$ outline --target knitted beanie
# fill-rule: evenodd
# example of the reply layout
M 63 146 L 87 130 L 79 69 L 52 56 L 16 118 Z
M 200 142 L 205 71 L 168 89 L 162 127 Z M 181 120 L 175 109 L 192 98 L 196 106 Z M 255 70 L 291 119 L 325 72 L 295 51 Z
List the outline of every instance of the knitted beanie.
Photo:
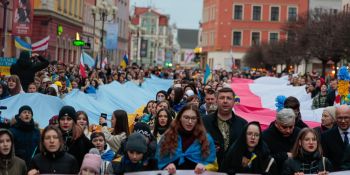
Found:
M 140 134 L 141 133 L 133 132 L 128 138 L 126 145 L 126 151 L 135 151 L 141 153 L 146 153 L 147 151 L 147 143 L 144 135 Z
M 100 174 L 100 170 L 101 164 L 102 163 L 101 156 L 96 154 L 89 153 L 85 155 L 82 163 L 80 171 L 81 171 L 85 169 L 93 170 L 96 174 Z
M 75 109 L 71 106 L 63 106 L 59 112 L 58 120 L 60 120 L 62 117 L 67 116 L 68 116 L 73 119 L 73 120 L 76 124 L 77 118 Z
M 324 108 L 324 112 L 327 112 L 335 121 L 336 113 L 336 107 L 332 106 L 327 106 L 329 107 Z
M 26 110 L 31 112 L 32 116 L 33 114 L 33 112 L 30 106 L 26 105 L 25 105 L 19 108 L 18 116 L 19 115 L 24 111 Z
M 149 125 L 145 123 L 141 122 L 137 122 L 134 126 L 134 132 L 140 133 L 141 134 L 150 139 L 151 139 L 151 131 Z

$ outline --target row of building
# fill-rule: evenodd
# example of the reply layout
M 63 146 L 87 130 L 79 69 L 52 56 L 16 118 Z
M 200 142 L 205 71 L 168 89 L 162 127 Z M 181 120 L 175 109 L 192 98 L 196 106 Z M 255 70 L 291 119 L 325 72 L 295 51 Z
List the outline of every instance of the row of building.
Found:
M 244 55 L 251 46 L 255 44 L 275 42 L 280 40 L 284 40 L 288 38 L 288 32 L 284 31 L 283 28 L 287 22 L 295 21 L 302 16 L 308 16 L 310 11 L 317 12 L 327 11 L 331 13 L 336 13 L 349 10 L 350 4 L 350 0 L 204 0 L 202 20 L 202 25 L 200 29 L 200 40 L 199 47 L 201 47 L 203 52 L 203 62 L 209 63 L 211 67 L 219 69 L 220 68 L 231 69 L 232 62 L 237 67 L 243 68 L 244 60 Z M 309 70 L 317 68 L 318 60 L 314 60 L 308 64 Z M 305 68 L 304 62 L 299 68 Z M 321 67 L 320 63 L 318 66 Z
M 21 36 L 29 42 L 35 42 L 50 35 L 48 52 L 51 59 L 69 63 L 78 63 L 80 54 L 82 50 L 94 57 L 98 56 L 107 57 L 112 64 L 118 64 L 122 58 L 124 54 L 128 54 L 131 61 L 147 65 L 170 65 L 168 63 L 190 66 L 197 65 L 194 63 L 196 52 L 200 52 L 200 59 L 196 59 L 202 67 L 207 63 L 214 69 L 224 68 L 229 70 L 234 66 L 241 69 L 244 65 L 243 57 L 249 48 L 255 44 L 274 42 L 288 38 L 288 33 L 283 30 L 285 23 L 298 20 L 299 16 L 307 16 L 310 11 L 320 12 L 326 10 L 332 13 L 350 10 L 350 0 L 203 0 L 202 18 L 198 29 L 178 29 L 175 24 L 169 25 L 170 16 L 162 13 L 151 7 L 130 7 L 130 0 L 19 0 L 20 5 L 32 3 L 33 11 L 32 32 L 30 36 Z M 14 38 L 16 34 L 12 24 L 16 19 L 14 3 L 18 1 L 1 0 L 0 5 L 0 14 L 1 45 L 0 47 L 6 57 L 16 57 L 20 50 L 15 47 Z M 72 44 L 76 37 L 76 33 L 80 33 L 81 38 L 86 44 L 82 47 L 77 47 Z M 5 2 L 9 2 L 6 12 L 4 6 Z M 109 42 L 111 36 L 116 38 Z M 3 29 L 5 25 L 7 30 Z

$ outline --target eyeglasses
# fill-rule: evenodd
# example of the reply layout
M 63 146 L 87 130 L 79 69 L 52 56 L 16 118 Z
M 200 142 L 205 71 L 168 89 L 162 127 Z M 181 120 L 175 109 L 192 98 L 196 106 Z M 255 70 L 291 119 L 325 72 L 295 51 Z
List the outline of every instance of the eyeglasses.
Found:
M 182 117 L 184 120 L 189 122 L 190 120 L 194 122 L 196 122 L 198 118 L 199 117 L 193 116 L 194 117 L 188 116 L 182 116 Z
M 248 131 L 247 136 L 251 137 L 255 137 L 256 138 L 260 137 L 260 134 L 256 133 L 249 132 Z
M 342 117 L 338 116 L 337 118 L 336 116 L 337 121 L 344 121 L 342 120 L 346 121 L 349 121 L 350 119 L 350 117 Z

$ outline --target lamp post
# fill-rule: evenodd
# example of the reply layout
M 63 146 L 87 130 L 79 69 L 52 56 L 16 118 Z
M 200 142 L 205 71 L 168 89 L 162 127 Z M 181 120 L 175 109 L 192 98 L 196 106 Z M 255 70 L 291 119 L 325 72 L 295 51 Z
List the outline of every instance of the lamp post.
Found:
M 6 39 L 7 23 L 7 7 L 9 4 L 9 0 L 1 0 L 1 2 L 3 6 L 4 11 L 3 18 L 3 37 L 2 44 L 3 48 L 2 46 L 1 56 L 4 57 L 5 55 L 6 43 Z
M 104 0 L 97 6 L 92 6 L 92 14 L 94 18 L 95 21 L 100 21 L 102 22 L 101 35 L 101 44 L 100 51 L 101 59 L 103 59 L 104 38 L 104 25 L 105 21 L 108 21 L 108 17 L 111 13 L 112 17 L 113 18 L 109 21 L 113 21 L 115 19 L 118 8 L 116 6 L 112 6 L 109 4 Z M 101 16 L 100 17 L 100 20 L 96 20 L 97 15 Z M 94 32 L 95 30 L 95 25 L 94 27 Z

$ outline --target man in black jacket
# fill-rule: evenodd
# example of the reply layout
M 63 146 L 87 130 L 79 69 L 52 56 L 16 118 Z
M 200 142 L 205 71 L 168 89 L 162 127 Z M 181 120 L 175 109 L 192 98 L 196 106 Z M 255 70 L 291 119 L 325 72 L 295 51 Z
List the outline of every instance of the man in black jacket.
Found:
M 350 107 L 346 105 L 341 105 L 343 106 L 338 107 L 336 111 L 336 117 L 337 127 L 333 127 L 333 128 L 325 132 L 321 135 L 321 142 L 324 153 L 324 156 L 328 158 L 332 163 L 334 167 L 334 171 L 338 171 L 342 168 L 340 168 L 342 159 L 346 148 L 349 144 L 350 134 Z
M 230 145 L 232 145 L 242 132 L 243 128 L 247 123 L 246 120 L 236 115 L 232 110 L 234 103 L 234 97 L 235 95 L 232 89 L 228 88 L 221 88 L 217 93 L 217 102 L 218 108 L 216 112 L 203 117 L 203 121 L 207 132 L 211 135 L 214 140 L 216 148 L 216 153 L 218 164 L 220 170 L 220 165 L 224 157 L 225 152 L 226 152 Z
M 299 128 L 295 127 L 295 120 L 296 116 L 293 110 L 289 108 L 285 108 L 277 113 L 275 121 L 271 123 L 268 129 L 264 131 L 262 135 L 263 139 L 267 144 L 271 152 L 271 156 L 276 160 L 277 167 L 279 172 L 281 172 L 283 164 L 286 159 L 291 156 L 291 151 L 294 144 L 297 138 L 297 136 L 300 130 Z
M 346 170 L 350 170 L 350 145 L 348 145 L 346 149 L 344 154 L 342 163 L 341 168 L 341 169 L 345 171 Z
M 17 75 L 20 79 L 22 87 L 25 92 L 27 92 L 28 86 L 29 84 L 34 82 L 35 73 L 41 70 L 46 68 L 49 64 L 49 61 L 43 57 L 37 54 L 33 53 L 31 58 L 30 53 L 27 51 L 22 51 L 19 58 L 16 63 L 12 65 L 10 69 L 10 72 L 13 76 L 13 74 Z

